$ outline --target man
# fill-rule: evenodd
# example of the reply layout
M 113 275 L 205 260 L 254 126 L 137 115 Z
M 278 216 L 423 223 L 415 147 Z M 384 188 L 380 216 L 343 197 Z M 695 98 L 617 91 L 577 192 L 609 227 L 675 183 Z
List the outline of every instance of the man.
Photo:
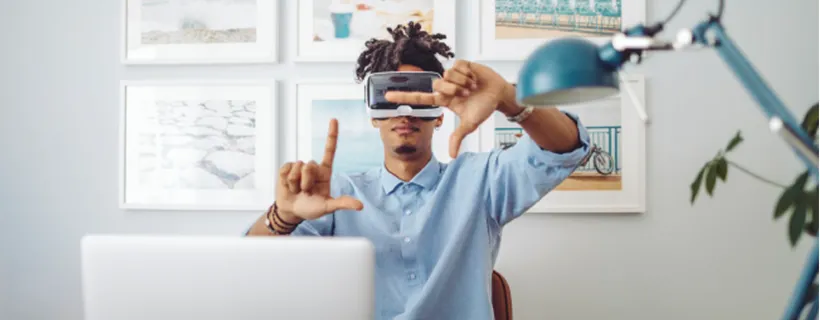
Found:
M 396 103 L 439 105 L 447 107 L 459 117 L 460 123 L 450 140 L 450 154 L 456 158 L 446 165 L 434 159 L 431 148 L 433 132 L 443 121 L 442 117 L 426 120 L 410 117 L 400 117 L 372 120 L 372 125 L 379 130 L 384 146 L 384 165 L 359 174 L 349 175 L 332 172 L 339 123 L 331 120 L 324 158 L 320 163 L 299 161 L 284 164 L 280 169 L 275 204 L 249 230 L 249 235 L 354 236 L 369 238 L 376 250 L 376 315 L 381 319 L 492 319 L 490 281 L 503 226 L 521 215 L 561 182 L 576 168 L 589 146 L 587 133 L 577 119 L 554 108 L 524 108 L 516 104 L 514 87 L 491 69 L 479 64 L 458 60 L 451 69 L 444 71 L 435 54 L 452 57 L 448 47 L 439 41 L 443 35 L 431 35 L 421 30 L 417 23 L 390 29 L 392 41 L 371 39 L 358 61 L 357 77 L 360 81 L 370 72 L 393 71 L 434 71 L 443 76 L 433 84 L 435 93 L 390 92 L 385 98 Z M 485 153 L 463 153 L 456 157 L 461 140 L 497 111 L 518 121 L 526 133 L 514 147 Z

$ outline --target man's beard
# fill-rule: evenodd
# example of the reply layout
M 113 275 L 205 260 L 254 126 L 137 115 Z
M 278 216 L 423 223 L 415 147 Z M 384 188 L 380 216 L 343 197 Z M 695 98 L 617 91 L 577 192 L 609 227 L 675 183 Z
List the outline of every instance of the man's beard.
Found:
M 394 149 L 394 152 L 398 154 L 412 154 L 416 152 L 417 150 L 415 146 L 409 145 L 402 145 Z

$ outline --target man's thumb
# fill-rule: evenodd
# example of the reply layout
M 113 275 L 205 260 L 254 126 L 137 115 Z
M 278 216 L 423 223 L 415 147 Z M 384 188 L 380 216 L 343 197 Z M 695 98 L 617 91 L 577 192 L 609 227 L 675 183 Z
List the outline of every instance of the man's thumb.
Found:
M 357 199 L 350 196 L 340 196 L 342 197 L 328 199 L 326 203 L 326 212 L 332 212 L 338 210 L 354 210 L 358 211 L 362 210 L 363 206 L 362 202 Z
M 462 141 L 468 134 L 472 132 L 470 128 L 462 124 L 455 129 L 450 138 L 449 147 L 450 158 L 456 158 Z

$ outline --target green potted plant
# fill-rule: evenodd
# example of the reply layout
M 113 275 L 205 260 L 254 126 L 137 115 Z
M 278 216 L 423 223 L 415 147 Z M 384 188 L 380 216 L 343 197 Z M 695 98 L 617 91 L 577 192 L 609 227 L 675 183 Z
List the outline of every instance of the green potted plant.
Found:
M 779 183 L 751 171 L 730 158 L 730 152 L 743 142 L 743 138 L 739 130 L 723 149 L 718 151 L 716 155 L 702 166 L 690 186 L 691 193 L 689 202 L 693 205 L 703 185 L 706 194 L 712 197 L 718 181 L 727 182 L 729 168 L 733 168 L 762 182 L 773 186 L 781 190 L 780 196 L 773 208 L 772 217 L 776 221 L 788 215 L 788 237 L 793 250 L 804 233 L 816 239 L 818 232 L 818 186 L 816 179 L 811 179 L 808 169 L 793 179 L 790 185 Z M 801 126 L 814 140 L 815 145 L 818 141 L 818 103 L 815 103 L 804 116 Z M 801 302 L 797 301 L 795 307 L 802 311 L 817 299 L 818 284 L 815 280 Z
M 773 208 L 773 219 L 777 220 L 789 215 L 788 236 L 793 249 L 804 233 L 817 238 L 818 228 L 818 187 L 817 182 L 810 178 L 808 170 L 799 175 L 791 181 L 790 186 L 779 183 L 747 169 L 736 161 L 730 158 L 730 152 L 738 146 L 744 140 L 739 130 L 724 149 L 718 151 L 714 158 L 706 162 L 697 174 L 690 186 L 691 192 L 690 203 L 693 205 L 703 185 L 706 194 L 712 197 L 718 181 L 727 182 L 729 168 L 733 168 L 760 181 L 781 189 L 781 194 L 778 201 Z M 818 115 L 818 104 L 816 103 L 806 112 L 801 125 L 817 143 Z

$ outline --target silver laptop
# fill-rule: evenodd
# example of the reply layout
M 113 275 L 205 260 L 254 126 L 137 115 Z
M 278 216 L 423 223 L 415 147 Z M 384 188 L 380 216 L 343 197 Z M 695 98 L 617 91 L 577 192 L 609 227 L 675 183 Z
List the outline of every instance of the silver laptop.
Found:
M 368 240 L 355 238 L 277 237 L 163 236 L 91 235 L 83 237 L 81 244 L 82 278 L 85 320 L 175 319 L 219 320 L 226 319 L 356 319 L 374 319 L 374 249 Z

